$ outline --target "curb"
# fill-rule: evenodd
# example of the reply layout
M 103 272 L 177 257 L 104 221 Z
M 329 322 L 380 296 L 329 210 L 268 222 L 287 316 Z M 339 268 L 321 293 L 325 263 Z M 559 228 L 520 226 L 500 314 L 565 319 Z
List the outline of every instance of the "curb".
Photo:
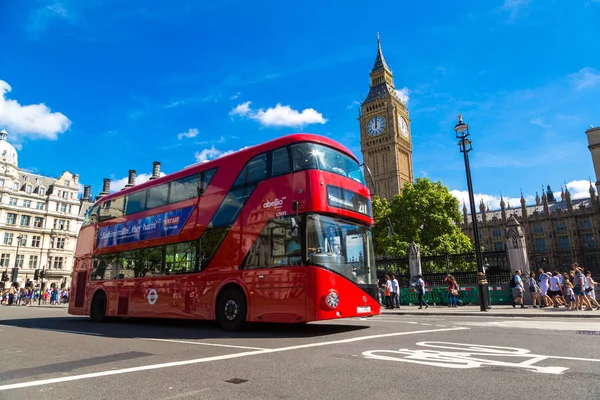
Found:
M 424 311 L 422 312 L 383 312 L 379 315 L 418 316 L 452 316 L 475 317 L 481 316 L 484 317 L 518 318 L 600 318 L 600 313 L 595 313 L 591 312 L 588 314 L 569 314 L 571 313 L 563 314 L 525 314 L 503 313 L 503 314 L 483 312 L 475 313 L 470 313 L 458 312 L 454 313 L 442 312 L 432 312 Z

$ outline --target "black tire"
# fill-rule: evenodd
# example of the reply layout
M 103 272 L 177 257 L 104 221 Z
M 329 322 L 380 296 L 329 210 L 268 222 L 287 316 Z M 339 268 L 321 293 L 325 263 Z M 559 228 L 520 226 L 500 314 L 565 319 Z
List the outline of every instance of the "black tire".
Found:
M 107 305 L 106 296 L 103 291 L 99 291 L 99 292 L 95 294 L 91 304 L 90 315 L 92 321 L 100 323 L 106 322 L 107 318 L 106 315 Z
M 217 302 L 216 319 L 221 328 L 228 331 L 238 331 L 242 329 L 246 323 L 247 305 L 246 299 L 244 294 L 240 289 L 232 288 L 226 288 L 219 296 Z

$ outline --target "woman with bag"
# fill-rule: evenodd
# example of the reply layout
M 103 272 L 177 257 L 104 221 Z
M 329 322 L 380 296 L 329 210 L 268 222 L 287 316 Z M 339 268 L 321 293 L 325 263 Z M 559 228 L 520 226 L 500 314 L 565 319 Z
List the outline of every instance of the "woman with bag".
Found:
M 445 279 L 445 281 L 448 285 L 447 289 L 448 293 L 448 300 L 449 304 L 448 307 L 458 308 L 457 307 L 457 303 L 459 291 L 460 289 L 458 284 L 456 280 L 452 275 L 448 274 Z
M 385 299 L 386 309 L 393 309 L 391 298 L 392 284 L 390 277 L 387 275 L 385 275 L 385 282 L 383 286 Z
M 529 276 L 529 280 L 528 284 L 529 288 L 529 292 L 532 293 L 533 299 L 533 308 L 537 308 L 536 303 L 540 302 L 539 303 L 539 307 L 541 308 L 542 307 L 541 288 L 539 287 L 535 278 L 535 274 L 534 272 L 530 272 Z

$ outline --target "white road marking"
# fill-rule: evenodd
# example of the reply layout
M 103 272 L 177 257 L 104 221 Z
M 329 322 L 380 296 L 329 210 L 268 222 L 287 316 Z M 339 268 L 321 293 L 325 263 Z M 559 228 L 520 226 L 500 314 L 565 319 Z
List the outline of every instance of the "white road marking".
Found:
M 56 332 L 71 333 L 84 335 L 97 336 L 104 336 L 103 334 L 97 333 L 87 332 L 68 330 L 53 329 L 50 331 Z
M 199 394 L 208 390 L 210 390 L 210 388 L 203 388 L 203 389 L 187 392 L 178 394 L 163 398 L 162 400 L 173 400 L 183 398 L 190 398 L 190 396 Z M 169 389 L 172 390 L 171 386 Z
M 462 322 L 460 321 L 454 322 L 454 325 L 502 328 L 542 329 L 545 330 L 569 331 L 586 330 L 596 330 L 600 331 L 600 322 L 584 321 L 579 320 L 575 321 L 559 321 L 537 320 L 532 319 L 526 320 L 518 320 L 485 321 Z
M 25 382 L 0 386 L 0 391 L 46 385 L 107 376 L 136 372 L 181 366 L 202 363 L 232 359 L 250 356 L 281 352 L 330 345 L 350 343 L 367 340 L 406 335 L 434 333 L 439 332 L 463 330 L 470 329 L 465 327 L 452 327 L 454 328 L 435 329 L 393 333 L 365 336 L 339 340 L 298 345 L 272 349 L 258 350 L 232 354 L 216 356 L 187 360 L 141 366 L 76 375 Z
M 420 323 L 420 325 L 428 326 L 432 326 L 434 324 L 424 323 Z
M 198 342 L 178 340 L 167 339 L 147 338 L 142 338 L 140 339 L 152 341 L 170 342 L 174 343 L 191 344 L 196 345 L 213 346 L 217 347 L 236 348 L 240 349 L 259 350 L 269 350 L 265 348 L 242 346 L 233 345 L 219 344 L 202 342 Z
M 525 349 L 505 347 L 441 342 L 420 342 L 416 345 L 440 350 L 419 350 L 399 349 L 398 351 L 382 350 L 363 351 L 362 355 L 366 358 L 380 360 L 413 363 L 448 368 L 463 369 L 478 368 L 484 365 L 519 368 L 533 372 L 555 374 L 561 374 L 568 369 L 567 367 L 549 366 L 545 367 L 534 365 L 548 359 L 558 359 L 575 361 L 600 362 L 600 359 L 593 359 L 531 354 L 529 350 Z M 488 356 L 525 359 L 524 361 L 518 362 L 501 361 L 485 359 L 480 356 Z

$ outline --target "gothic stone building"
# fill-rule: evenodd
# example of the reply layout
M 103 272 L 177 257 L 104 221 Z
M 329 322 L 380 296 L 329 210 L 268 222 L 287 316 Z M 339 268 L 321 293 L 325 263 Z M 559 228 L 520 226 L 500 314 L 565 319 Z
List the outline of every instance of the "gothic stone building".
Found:
M 45 275 L 44 282 L 57 287 L 70 286 L 70 279 L 77 236 L 85 214 L 92 204 L 89 185 L 85 187 L 83 197 L 78 200 L 79 184 L 79 175 L 66 171 L 57 179 L 35 174 L 18 168 L 18 158 L 16 150 L 7 140 L 7 132 L 3 129 L 0 133 L 0 272 L 7 272 L 10 282 L 0 282 L 0 288 L 9 286 L 16 281 L 22 286 L 29 280 L 33 282 L 35 271 L 44 269 Z
M 572 199 L 568 188 L 562 190 L 560 200 L 556 200 L 549 186 L 541 198 L 536 194 L 536 205 L 527 205 L 522 195 L 519 207 L 513 208 L 501 199 L 500 210 L 491 211 L 481 202 L 477 215 L 481 245 L 488 250 L 505 250 L 506 223 L 513 214 L 524 231 L 530 269 L 542 267 L 546 270 L 568 270 L 573 261 L 592 271 L 595 277 L 600 277 L 600 202 L 593 185 L 590 181 L 589 193 L 590 197 L 576 200 Z M 586 131 L 596 175 L 596 187 L 600 189 L 600 128 L 592 128 Z M 466 206 L 463 206 L 463 232 L 473 239 L 473 235 L 471 215 L 468 215 Z
M 370 179 L 366 179 L 371 193 L 390 200 L 399 193 L 406 182 L 413 182 L 412 151 L 412 146 L 409 114 L 406 106 L 399 97 L 395 89 L 393 76 L 384 59 L 379 39 L 376 60 L 370 74 L 370 88 L 369 93 L 361 106 L 359 118 L 360 126 L 361 150 L 365 164 L 369 167 L 374 179 L 376 190 L 372 187 Z

